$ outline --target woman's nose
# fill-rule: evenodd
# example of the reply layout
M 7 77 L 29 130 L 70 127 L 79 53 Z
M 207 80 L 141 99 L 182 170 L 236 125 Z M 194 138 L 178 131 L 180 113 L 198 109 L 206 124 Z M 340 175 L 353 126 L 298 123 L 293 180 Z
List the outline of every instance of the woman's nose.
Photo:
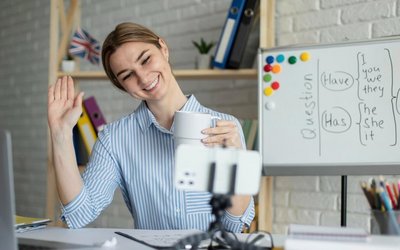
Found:
M 143 71 L 145 70 L 140 70 L 142 71 L 137 72 L 137 76 L 140 83 L 146 83 L 144 84 L 148 83 L 148 76 L 147 72 Z

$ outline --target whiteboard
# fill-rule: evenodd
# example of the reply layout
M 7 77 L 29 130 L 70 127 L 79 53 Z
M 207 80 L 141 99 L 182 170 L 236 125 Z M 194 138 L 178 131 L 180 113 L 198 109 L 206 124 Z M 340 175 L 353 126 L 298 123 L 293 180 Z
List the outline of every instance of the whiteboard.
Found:
M 399 92 L 400 88 L 400 38 L 383 39 L 358 42 L 298 47 L 277 48 L 269 50 L 260 49 L 259 56 L 258 80 L 260 129 L 259 136 L 260 150 L 262 157 L 264 175 L 331 175 L 400 174 L 400 140 L 399 136 L 400 112 Z

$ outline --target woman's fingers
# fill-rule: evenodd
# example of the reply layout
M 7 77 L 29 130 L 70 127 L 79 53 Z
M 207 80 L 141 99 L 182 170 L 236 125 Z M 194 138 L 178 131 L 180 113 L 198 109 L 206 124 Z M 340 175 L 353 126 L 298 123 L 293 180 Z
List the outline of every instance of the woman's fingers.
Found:
M 51 104 L 54 100 L 54 84 L 50 86 L 48 90 L 48 104 Z
M 68 86 L 67 85 L 68 77 L 64 76 L 63 78 L 62 76 L 61 87 L 60 98 L 64 100 L 68 99 L 67 98 L 67 90 Z
M 67 83 L 67 89 L 68 87 L 67 95 L 67 99 L 69 100 L 73 100 L 75 96 L 74 89 L 74 84 L 73 80 L 71 76 L 68 76 Z
M 242 146 L 240 135 L 237 125 L 234 121 L 227 121 L 221 120 L 217 122 L 216 127 L 203 130 L 203 133 L 209 135 L 201 141 L 207 146 L 212 146 L 223 145 L 232 147 L 241 148 Z
M 54 94 L 54 100 L 59 100 L 61 96 L 61 87 L 62 81 L 59 77 L 59 79 L 57 79 L 57 81 L 55 85 Z

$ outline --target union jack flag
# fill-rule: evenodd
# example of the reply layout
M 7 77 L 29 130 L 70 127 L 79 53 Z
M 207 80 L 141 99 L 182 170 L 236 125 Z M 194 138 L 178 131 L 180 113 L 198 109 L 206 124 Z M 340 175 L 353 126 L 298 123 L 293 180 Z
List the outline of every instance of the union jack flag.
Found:
M 72 38 L 69 49 L 69 53 L 86 59 L 90 61 L 93 65 L 94 64 L 98 65 L 100 60 L 100 47 L 101 47 L 98 41 L 92 37 L 89 33 L 79 27 L 78 27 Z

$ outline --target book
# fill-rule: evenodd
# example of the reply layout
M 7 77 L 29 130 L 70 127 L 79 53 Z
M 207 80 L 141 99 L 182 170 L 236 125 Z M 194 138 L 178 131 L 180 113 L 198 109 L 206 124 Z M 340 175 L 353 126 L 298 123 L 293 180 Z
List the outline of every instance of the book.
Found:
M 20 216 L 16 215 L 15 218 L 15 224 L 14 224 L 16 232 L 21 233 L 19 232 L 24 232 L 38 229 L 43 228 L 47 226 L 47 224 L 51 222 L 51 220 L 47 218 L 39 218 Z
M 243 122 L 242 128 L 245 141 L 246 145 L 246 147 L 247 149 L 248 137 L 251 125 L 251 120 L 249 119 L 244 119 Z
M 257 134 L 258 126 L 258 120 L 250 120 L 251 124 L 250 123 L 250 128 L 248 134 L 248 138 L 246 143 L 247 145 L 247 150 L 253 150 Z
M 246 5 L 243 12 L 238 29 L 237 34 L 234 39 L 232 47 L 227 64 L 227 68 L 235 69 L 239 69 L 246 47 L 252 28 L 255 18 L 255 16 L 258 10 L 259 2 L 258 0 L 247 0 Z
M 86 110 L 84 106 L 82 108 L 82 113 L 79 119 L 78 120 L 77 125 L 79 130 L 79 134 L 82 138 L 87 152 L 90 155 L 91 152 L 97 137 L 95 130 L 90 120 Z
M 104 116 L 99 107 L 94 96 L 90 96 L 92 97 L 89 97 L 83 101 L 83 104 L 87 112 L 89 117 L 92 124 L 95 129 L 96 133 L 100 132 L 103 128 L 106 123 Z
M 231 5 L 228 11 L 227 17 L 217 46 L 213 62 L 213 67 L 218 68 L 224 69 L 227 67 L 227 63 L 234 39 L 235 39 L 242 15 L 247 0 L 232 0 Z

